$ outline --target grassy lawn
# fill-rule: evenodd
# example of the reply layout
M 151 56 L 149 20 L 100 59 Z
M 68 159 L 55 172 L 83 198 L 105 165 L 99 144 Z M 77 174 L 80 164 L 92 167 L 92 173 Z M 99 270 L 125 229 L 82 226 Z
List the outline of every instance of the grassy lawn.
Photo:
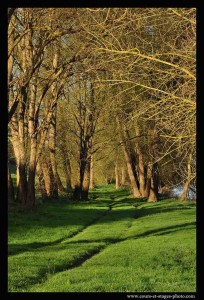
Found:
M 194 292 L 196 288 L 196 267 L 195 206 L 192 202 L 185 203 L 172 199 L 161 200 L 156 203 L 147 203 L 143 200 L 135 199 L 130 196 L 127 190 L 120 189 L 116 191 L 111 185 L 93 190 L 90 195 L 90 201 L 74 203 L 73 201 L 40 205 L 34 213 L 9 212 L 9 245 L 8 249 L 9 257 L 8 261 L 9 273 L 9 291 L 48 292 L 173 292 Z

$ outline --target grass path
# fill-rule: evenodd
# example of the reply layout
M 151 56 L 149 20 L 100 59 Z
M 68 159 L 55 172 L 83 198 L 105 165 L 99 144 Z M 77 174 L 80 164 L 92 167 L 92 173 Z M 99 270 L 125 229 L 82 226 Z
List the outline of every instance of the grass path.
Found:
M 109 186 L 104 188 L 94 190 L 91 194 L 91 200 L 87 203 L 63 203 L 43 205 L 33 214 L 27 215 L 11 212 L 9 218 L 9 291 L 28 291 L 37 292 L 42 291 L 67 292 L 109 292 L 114 291 L 118 292 L 169 291 L 195 292 L 195 205 L 190 203 L 185 204 L 171 199 L 160 201 L 156 203 L 149 203 L 131 198 L 127 190 L 116 190 Z

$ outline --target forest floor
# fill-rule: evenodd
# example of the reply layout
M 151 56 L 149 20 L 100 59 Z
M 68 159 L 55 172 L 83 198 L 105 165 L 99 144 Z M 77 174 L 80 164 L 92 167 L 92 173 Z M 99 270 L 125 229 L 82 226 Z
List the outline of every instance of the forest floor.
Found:
M 130 196 L 128 190 L 122 189 L 116 190 L 111 186 L 101 187 L 91 191 L 89 201 L 74 202 L 70 200 L 42 204 L 32 213 L 13 210 L 9 212 L 8 282 L 9 292 L 144 292 L 196 292 L 196 206 L 191 202 L 183 203 L 174 199 L 161 199 L 156 203 L 148 203 L 143 199 L 135 199 Z

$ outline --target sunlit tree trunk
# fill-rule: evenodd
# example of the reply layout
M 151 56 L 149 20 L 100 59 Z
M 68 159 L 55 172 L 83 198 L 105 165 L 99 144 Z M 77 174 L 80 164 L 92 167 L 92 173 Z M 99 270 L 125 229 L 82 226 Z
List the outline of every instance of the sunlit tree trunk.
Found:
M 50 157 L 52 169 L 54 175 L 55 181 L 56 186 L 57 184 L 58 190 L 58 191 L 63 192 L 67 191 L 66 190 L 63 185 L 57 170 L 56 151 L 56 137 L 57 131 L 56 133 L 57 115 L 57 103 L 56 103 L 52 111 L 53 111 L 52 118 L 50 123 L 49 132 L 49 141 Z M 53 59 L 53 69 L 57 72 L 58 63 L 59 59 L 59 47 L 56 47 L 55 52 Z M 57 86 L 56 82 L 54 82 L 51 87 L 52 97 L 53 99 L 57 98 L 57 92 L 58 94 L 57 88 Z
M 14 135 L 11 139 L 11 143 L 12 143 L 14 151 L 16 163 L 17 183 L 17 188 L 16 201 L 24 205 L 25 205 L 27 196 L 27 179 L 26 160 L 25 152 L 22 135 L 20 139 L 19 140 L 19 135 L 15 136 Z
M 121 143 L 123 149 L 126 162 L 127 166 L 127 169 L 131 184 L 133 195 L 135 197 L 141 197 L 141 194 L 138 188 L 134 172 L 133 168 L 133 164 L 132 164 L 130 152 L 128 148 L 126 139 L 125 138 L 121 123 L 118 115 L 116 118 L 116 119 L 118 127 L 119 133 L 120 133 Z
M 116 161 L 115 166 L 115 188 L 118 189 L 119 187 L 119 176 L 118 165 Z
M 57 184 L 58 190 L 58 191 L 65 192 L 66 190 L 63 185 L 60 178 L 59 173 L 58 175 L 56 156 L 56 126 L 57 108 L 57 104 L 56 104 L 53 109 L 53 114 L 49 129 L 49 143 L 50 157 L 52 169 L 54 175 L 55 181 L 56 186 Z M 53 95 L 55 92 L 53 89 Z M 52 96 L 55 97 L 55 95 Z M 54 89 L 54 87 L 52 88 Z
M 37 85 L 37 79 L 38 78 L 34 77 L 32 86 L 31 87 L 30 97 L 29 106 L 29 112 L 28 131 L 30 139 L 30 156 L 28 170 L 27 194 L 26 207 L 29 208 L 33 208 L 35 205 L 35 185 L 36 165 L 37 145 L 37 136 L 35 131 L 36 131 L 35 114 L 35 105 L 36 99 Z
M 139 126 L 137 123 L 135 128 L 136 136 L 136 152 L 138 156 L 138 166 L 139 180 L 139 184 L 140 188 L 139 189 L 142 196 L 144 197 L 146 196 L 145 187 L 145 182 L 144 165 L 143 154 L 140 147 L 139 141 L 140 131 Z
M 54 177 L 54 175 L 52 171 L 51 163 L 49 157 L 45 158 L 46 157 L 41 157 L 39 161 L 41 170 L 42 170 L 43 174 L 46 191 L 48 197 L 50 198 L 54 197 L 54 198 L 58 197 L 58 191 Z
M 191 181 L 191 169 L 192 157 L 192 153 L 190 153 L 188 158 L 187 167 L 187 179 L 185 183 L 184 184 L 183 191 L 181 195 L 180 199 L 183 201 L 187 200 L 187 196 L 189 188 Z
M 124 186 L 125 184 L 125 170 L 124 166 L 122 166 L 121 171 L 121 185 Z

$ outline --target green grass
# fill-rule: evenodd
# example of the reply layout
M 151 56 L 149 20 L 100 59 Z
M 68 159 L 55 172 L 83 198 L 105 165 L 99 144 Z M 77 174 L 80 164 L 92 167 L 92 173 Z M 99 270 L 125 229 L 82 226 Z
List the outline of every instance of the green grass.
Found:
M 36 292 L 194 292 L 196 288 L 195 275 L 196 254 L 195 245 L 195 204 L 189 202 L 185 203 L 171 199 L 163 200 L 156 203 L 147 203 L 142 199 L 135 199 L 130 196 L 128 191 L 120 189 L 116 191 L 111 185 L 93 190 L 90 195 L 90 201 L 86 202 L 74 203 L 73 201 L 40 205 L 34 213 L 9 212 L 9 257 L 8 261 L 9 273 L 9 291 Z

